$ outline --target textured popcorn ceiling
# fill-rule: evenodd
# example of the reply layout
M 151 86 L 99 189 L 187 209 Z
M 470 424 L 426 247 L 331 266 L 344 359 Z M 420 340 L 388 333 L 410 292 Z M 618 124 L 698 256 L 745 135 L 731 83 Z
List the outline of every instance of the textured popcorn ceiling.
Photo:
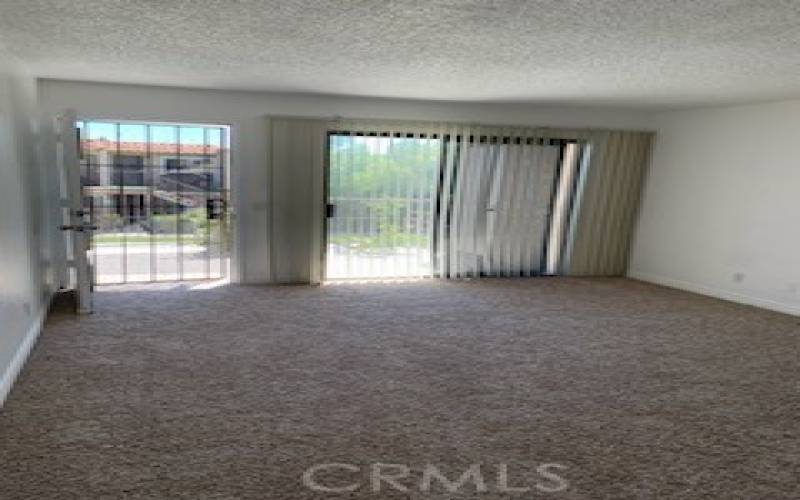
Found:
M 40 77 L 201 87 L 438 99 L 592 103 L 655 107 L 800 97 L 800 1 L 794 0 L 426 0 L 329 0 L 148 0 L 129 1 L 51 0 L 1 0 L 0 5 L 0 43 L 27 62 Z

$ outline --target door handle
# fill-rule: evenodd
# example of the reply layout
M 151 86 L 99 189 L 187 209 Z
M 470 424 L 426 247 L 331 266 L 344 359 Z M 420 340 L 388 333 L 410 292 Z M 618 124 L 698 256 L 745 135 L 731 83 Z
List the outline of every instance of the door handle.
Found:
M 326 216 L 327 218 L 331 218 L 335 216 L 335 206 L 336 205 L 328 203 L 330 204 L 326 204 Z
M 97 226 L 93 225 L 62 225 L 58 228 L 63 231 L 71 230 L 80 232 L 97 230 Z

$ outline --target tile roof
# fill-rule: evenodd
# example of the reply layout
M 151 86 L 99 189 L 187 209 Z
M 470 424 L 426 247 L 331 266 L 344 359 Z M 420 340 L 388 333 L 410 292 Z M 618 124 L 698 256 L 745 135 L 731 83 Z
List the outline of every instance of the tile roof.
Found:
M 148 152 L 152 154 L 177 154 L 179 145 L 176 143 L 148 142 L 127 142 L 123 141 L 119 142 L 103 139 L 88 139 L 80 141 L 83 151 L 110 151 L 117 152 L 117 144 L 119 144 L 119 153 L 132 153 L 147 154 Z M 180 154 L 194 154 L 198 155 L 207 154 L 214 155 L 220 150 L 219 146 L 214 145 L 180 144 Z

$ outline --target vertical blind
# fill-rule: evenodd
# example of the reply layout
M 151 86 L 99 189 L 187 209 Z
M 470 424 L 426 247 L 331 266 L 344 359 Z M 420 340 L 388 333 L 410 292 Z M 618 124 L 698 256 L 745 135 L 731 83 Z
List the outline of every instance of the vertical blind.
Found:
M 549 218 L 555 186 L 555 181 L 564 145 L 559 141 L 546 141 L 540 138 L 509 135 L 483 135 L 480 130 L 455 137 L 456 151 L 445 159 L 445 168 L 452 171 L 447 177 L 452 180 L 450 186 L 444 186 L 446 211 L 440 224 L 438 259 L 440 274 L 447 277 L 486 276 L 528 276 L 540 274 L 543 270 L 543 259 L 549 228 Z
M 271 280 L 280 283 L 318 283 L 321 278 L 321 238 L 324 214 L 323 187 L 326 125 L 324 121 L 311 119 L 275 118 L 270 122 L 271 197 L 270 260 Z
M 575 219 L 572 225 L 564 265 L 566 274 L 574 276 L 623 276 L 627 270 L 632 237 L 653 138 L 653 134 L 647 132 L 600 131 L 589 134 L 592 150 L 588 166 L 583 173 L 574 211 Z
M 480 276 L 528 276 L 540 274 L 611 275 L 623 274 L 652 133 L 488 127 L 402 122 L 270 118 L 273 209 L 271 265 L 275 282 L 318 282 L 325 278 L 435 276 L 454 278 Z M 326 201 L 334 207 L 326 220 Z

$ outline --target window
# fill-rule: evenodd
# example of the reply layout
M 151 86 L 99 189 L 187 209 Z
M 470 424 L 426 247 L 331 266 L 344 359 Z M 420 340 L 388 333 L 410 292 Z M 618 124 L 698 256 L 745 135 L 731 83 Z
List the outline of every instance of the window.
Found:
M 166 158 L 164 163 L 167 171 L 178 171 L 186 168 L 187 164 L 186 159 L 170 158 Z
M 116 185 L 144 186 L 144 157 L 139 155 L 115 154 L 112 167 L 113 171 L 112 179 L 112 183 Z

